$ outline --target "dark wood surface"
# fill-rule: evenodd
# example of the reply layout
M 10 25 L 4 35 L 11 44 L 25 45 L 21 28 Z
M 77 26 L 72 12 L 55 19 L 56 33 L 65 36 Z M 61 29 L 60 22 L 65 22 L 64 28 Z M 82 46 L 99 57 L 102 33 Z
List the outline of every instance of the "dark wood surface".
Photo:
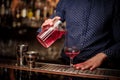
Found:
M 73 68 L 66 65 L 57 64 L 45 63 L 36 62 L 36 64 L 34 68 L 30 68 L 26 65 L 27 66 L 19 66 L 17 65 L 15 60 L 0 60 L 0 67 L 3 68 L 14 69 L 28 71 L 38 72 L 43 73 L 54 74 L 59 75 L 70 76 L 81 77 L 94 78 L 113 80 L 120 80 L 120 70 L 110 69 L 108 69 L 98 68 L 92 71 L 88 70 L 83 70 L 85 71 L 81 70 L 77 70 Z

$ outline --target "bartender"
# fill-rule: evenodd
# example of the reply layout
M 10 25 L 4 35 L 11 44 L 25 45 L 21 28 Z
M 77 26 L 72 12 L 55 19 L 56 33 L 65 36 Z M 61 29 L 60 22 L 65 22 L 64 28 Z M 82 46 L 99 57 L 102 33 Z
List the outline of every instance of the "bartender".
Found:
M 65 41 L 65 46 L 67 42 L 68 45 L 74 45 L 72 44 L 76 43 L 80 50 L 80 54 L 79 54 L 74 58 L 73 63 L 74 61 L 74 66 L 76 69 L 80 69 L 84 70 L 87 69 L 92 70 L 99 67 L 103 67 L 110 68 L 109 63 L 112 62 L 116 63 L 119 60 L 120 56 L 120 38 L 118 37 L 120 34 L 120 13 L 119 9 L 120 10 L 119 6 L 120 4 L 119 0 L 59 0 L 58 4 L 56 8 L 56 14 L 55 14 L 44 22 L 42 25 L 42 29 L 45 26 L 49 25 L 52 26 L 54 22 L 54 20 L 61 20 L 62 22 L 66 22 L 67 36 L 67 41 Z M 64 52 L 64 49 L 62 53 L 61 52 L 62 59 L 63 61 L 68 63 L 69 65 L 69 59 Z M 76 79 L 75 77 L 75 80 L 90 80 L 88 79 L 84 79 L 80 78 Z M 117 66 L 111 66 L 115 68 L 119 68 L 118 65 L 119 67 L 118 63 Z

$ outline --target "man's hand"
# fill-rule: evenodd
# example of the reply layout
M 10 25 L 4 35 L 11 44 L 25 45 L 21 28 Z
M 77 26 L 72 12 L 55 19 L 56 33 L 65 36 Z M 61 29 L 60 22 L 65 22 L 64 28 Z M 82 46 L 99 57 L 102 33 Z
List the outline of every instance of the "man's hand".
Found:
M 45 20 L 45 21 L 42 25 L 41 27 L 43 28 L 47 26 L 53 26 L 55 21 L 58 20 L 62 19 L 58 16 L 54 17 L 53 19 L 49 19 Z
M 88 69 L 92 70 L 100 66 L 102 63 L 107 57 L 107 55 L 103 53 L 98 53 L 98 54 L 84 62 L 76 64 L 72 67 L 76 67 L 74 68 L 79 69 L 83 70 Z

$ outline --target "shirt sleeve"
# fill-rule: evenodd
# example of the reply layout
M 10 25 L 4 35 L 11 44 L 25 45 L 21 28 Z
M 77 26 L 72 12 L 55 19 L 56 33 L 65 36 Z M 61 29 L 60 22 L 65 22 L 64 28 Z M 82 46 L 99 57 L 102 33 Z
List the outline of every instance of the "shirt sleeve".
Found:
M 115 10 L 114 14 L 113 25 L 112 30 L 113 28 L 113 35 L 115 42 L 115 44 L 114 45 L 110 47 L 106 50 L 104 52 L 108 57 L 110 59 L 115 58 L 119 59 L 120 57 L 120 8 L 119 4 L 120 6 L 120 1 L 118 0 L 116 0 L 115 7 L 114 12 Z
M 57 4 L 55 12 L 48 18 L 52 18 L 50 19 L 55 18 L 53 17 L 57 16 L 61 17 L 61 21 L 64 22 L 65 21 L 64 14 L 65 16 L 64 8 L 65 2 L 64 1 L 66 0 L 59 0 L 58 4 Z M 41 32 L 41 26 L 37 31 L 37 33 Z
M 49 18 L 53 18 L 53 17 L 57 16 L 61 17 L 61 21 L 65 21 L 64 15 L 65 17 L 65 10 L 64 12 L 65 6 L 65 0 L 59 0 L 58 4 L 57 4 L 54 14 Z

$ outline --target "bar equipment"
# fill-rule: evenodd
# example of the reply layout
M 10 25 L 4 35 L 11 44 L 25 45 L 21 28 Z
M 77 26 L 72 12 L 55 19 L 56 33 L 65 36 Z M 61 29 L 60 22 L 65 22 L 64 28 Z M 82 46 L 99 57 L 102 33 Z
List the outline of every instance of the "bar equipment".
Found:
M 62 28 L 62 23 L 59 19 L 57 22 L 56 20 L 53 26 L 46 26 L 41 30 L 43 31 L 39 32 L 39 34 L 37 36 L 37 40 L 46 48 L 50 47 L 57 39 L 61 38 L 64 33 L 65 35 L 65 31 L 63 27 Z
M 17 64 L 18 66 L 22 66 L 25 65 L 25 59 L 24 61 L 25 56 L 24 58 L 25 53 L 28 51 L 28 45 L 26 44 L 21 44 L 17 46 L 17 51 L 16 49 L 17 53 Z
M 35 67 L 30 69 L 30 68 L 26 66 L 21 66 L 23 67 L 19 66 L 14 65 L 16 64 L 16 61 L 14 60 L 7 59 L 3 59 L 1 60 L 0 58 L 0 68 L 5 68 L 18 70 L 22 70 L 26 71 L 30 72 L 29 71 L 37 73 L 37 72 L 39 73 L 43 73 L 52 74 L 61 75 L 73 77 L 78 77 L 91 78 L 103 80 L 120 80 L 120 70 L 116 69 L 99 68 L 97 68 L 91 71 L 92 70 L 86 70 L 76 69 L 72 67 L 69 67 L 69 65 L 53 64 L 51 63 L 46 63 L 36 62 L 35 65 L 36 63 Z M 27 80 L 29 79 L 24 79 Z
M 34 68 L 35 66 L 35 60 L 36 62 L 38 52 L 36 51 L 28 51 L 27 53 L 26 51 L 25 57 L 27 64 L 28 67 L 30 68 Z

